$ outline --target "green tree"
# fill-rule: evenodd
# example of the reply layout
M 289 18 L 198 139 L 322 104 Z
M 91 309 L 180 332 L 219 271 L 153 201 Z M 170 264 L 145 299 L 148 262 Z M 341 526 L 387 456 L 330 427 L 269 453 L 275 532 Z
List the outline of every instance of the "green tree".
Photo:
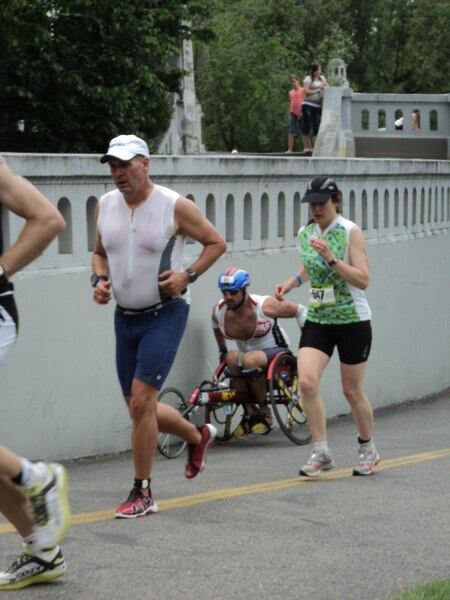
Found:
M 288 79 L 288 65 L 294 61 L 291 52 L 283 43 L 285 34 L 282 28 L 273 33 L 273 26 L 266 26 L 271 16 L 266 4 L 261 0 L 241 0 L 216 3 L 211 27 L 215 35 L 214 41 L 198 49 L 196 64 L 196 74 L 197 90 L 205 116 L 207 148 L 230 151 L 236 146 L 241 150 L 263 152 L 272 150 L 272 139 L 280 121 L 280 115 L 285 113 L 285 97 L 280 105 L 280 89 L 287 91 Z
M 259 152 L 276 152 L 285 150 L 287 133 L 289 74 L 296 73 L 302 80 L 308 73 L 312 62 L 320 62 L 325 72 L 330 58 L 342 58 L 347 64 L 347 78 L 354 91 L 389 93 L 446 93 L 449 87 L 450 3 L 446 0 L 215 0 L 209 25 L 216 36 L 212 42 L 197 48 L 197 90 L 205 115 L 206 143 L 210 150 L 231 150 L 234 146 L 241 150 Z
M 450 22 L 450 5 L 447 0 L 351 0 L 351 13 L 353 20 L 354 38 L 359 52 L 349 64 L 349 70 L 352 86 L 355 91 L 390 93 L 445 93 L 449 90 L 450 43 L 448 33 Z
M 179 54 L 181 39 L 203 31 L 186 27 L 186 23 L 206 14 L 207 0 L 128 0 L 127 4 L 107 0 L 6 0 L 0 14 L 0 136 L 3 150 L 59 152 L 101 152 L 109 138 L 119 133 L 132 132 L 151 140 L 166 130 L 172 116 L 168 93 L 177 91 L 182 71 L 174 67 L 174 58 Z
M 311 63 L 317 60 L 325 67 L 328 61 L 338 53 L 345 60 L 350 60 L 357 49 L 349 33 L 351 23 L 346 10 L 347 0 L 222 0 L 215 3 L 209 25 L 216 36 L 212 42 L 198 48 L 196 66 L 197 90 L 205 115 L 206 145 L 211 150 L 230 150 L 236 147 L 242 151 L 265 152 L 277 152 L 286 150 L 289 108 L 288 97 L 290 74 L 297 74 L 301 81 L 309 73 Z M 325 34 L 323 24 L 329 22 L 327 29 Z

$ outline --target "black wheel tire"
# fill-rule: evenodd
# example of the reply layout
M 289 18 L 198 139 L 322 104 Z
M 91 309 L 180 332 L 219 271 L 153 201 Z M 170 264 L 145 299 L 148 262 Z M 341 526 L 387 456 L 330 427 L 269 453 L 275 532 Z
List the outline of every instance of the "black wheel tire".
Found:
M 158 438 L 158 451 L 165 457 L 171 459 L 178 457 L 182 453 L 186 446 L 186 441 L 172 434 L 164 433 L 160 432 Z M 176 388 L 170 387 L 161 391 L 158 397 L 158 402 L 166 404 L 176 409 L 180 414 L 184 414 L 188 406 L 186 400 L 181 391 Z M 184 418 L 189 419 L 189 415 L 185 415 Z
M 286 353 L 282 353 L 275 357 L 269 366 L 268 373 L 268 389 L 273 412 L 282 431 L 292 442 L 298 445 L 303 445 L 311 442 L 311 436 L 305 415 L 302 408 L 298 385 L 297 366 L 296 360 L 293 355 Z

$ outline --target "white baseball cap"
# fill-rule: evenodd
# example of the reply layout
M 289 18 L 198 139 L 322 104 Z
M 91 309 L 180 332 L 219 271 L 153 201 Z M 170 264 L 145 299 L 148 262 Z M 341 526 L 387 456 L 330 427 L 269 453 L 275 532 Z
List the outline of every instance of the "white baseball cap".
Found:
M 146 157 L 150 157 L 149 150 L 146 142 L 140 138 L 134 135 L 119 135 L 111 140 L 109 146 L 107 153 L 100 158 L 100 162 L 104 163 L 108 162 L 109 158 L 117 158 L 123 161 L 129 161 L 137 155 L 141 155 Z

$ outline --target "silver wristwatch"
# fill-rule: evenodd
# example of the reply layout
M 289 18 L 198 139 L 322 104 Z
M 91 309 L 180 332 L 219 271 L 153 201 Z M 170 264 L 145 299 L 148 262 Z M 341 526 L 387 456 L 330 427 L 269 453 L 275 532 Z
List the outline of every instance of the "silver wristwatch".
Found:
M 333 257 L 328 263 L 329 266 L 332 267 L 337 263 L 339 259 L 334 256 Z

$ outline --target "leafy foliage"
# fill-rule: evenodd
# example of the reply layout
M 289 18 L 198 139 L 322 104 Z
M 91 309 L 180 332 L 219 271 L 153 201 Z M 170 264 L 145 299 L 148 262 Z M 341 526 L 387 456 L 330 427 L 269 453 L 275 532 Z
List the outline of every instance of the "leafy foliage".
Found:
M 205 29 L 185 26 L 188 19 L 207 16 L 206 0 L 181 1 L 177 0 L 129 0 L 126 4 L 110 0 L 7 0 L 0 14 L 0 135 L 3 149 L 54 152 L 101 152 L 111 136 L 132 132 L 151 140 L 166 130 L 171 118 L 171 107 L 168 94 L 177 90 L 182 71 L 173 67 L 173 60 L 179 53 L 181 39 L 193 34 L 206 39 Z M 23 123 L 23 132 L 18 124 Z
M 347 78 L 354 91 L 404 93 L 445 93 L 449 91 L 450 23 L 450 3 L 446 0 L 130 0 L 126 3 L 104 0 L 5 0 L 0 11 L 0 143 L 2 150 L 57 152 L 101 152 L 110 138 L 116 134 L 132 132 L 154 141 L 167 129 L 172 113 L 170 94 L 177 91 L 182 73 L 174 58 L 178 55 L 182 39 L 192 37 L 195 41 L 197 91 L 204 113 L 206 145 L 211 152 L 235 149 L 250 152 L 285 151 L 288 125 L 290 74 L 297 74 L 301 81 L 309 73 L 311 62 L 321 62 L 324 72 L 331 58 L 342 58 L 347 64 Z
M 308 73 L 312 62 L 321 62 L 324 73 L 331 58 L 342 58 L 347 65 L 347 76 L 354 91 L 389 93 L 444 93 L 449 91 L 449 43 L 450 5 L 447 0 L 216 0 L 212 11 L 213 17 L 209 25 L 216 36 L 211 44 L 198 46 L 196 72 L 197 90 L 205 115 L 206 143 L 210 150 L 231 150 L 234 146 L 241 150 L 259 152 L 275 152 L 286 150 L 289 105 L 287 97 L 290 73 L 297 73 L 302 81 Z
M 347 30 L 337 25 L 338 18 L 349 27 L 349 20 L 345 15 L 340 1 L 327 0 L 223 0 L 216 2 L 212 11 L 213 17 L 210 26 L 215 35 L 214 41 L 206 46 L 199 46 L 197 51 L 196 74 L 197 90 L 205 115 L 206 143 L 209 149 L 230 151 L 235 147 L 242 151 L 265 152 L 280 151 L 286 149 L 287 127 L 289 111 L 288 94 L 290 87 L 289 76 L 296 73 L 302 81 L 309 72 L 311 63 L 317 60 L 325 65 L 335 54 L 338 47 L 341 58 L 349 60 L 357 50 Z M 330 23 L 327 36 L 323 35 L 324 23 Z

